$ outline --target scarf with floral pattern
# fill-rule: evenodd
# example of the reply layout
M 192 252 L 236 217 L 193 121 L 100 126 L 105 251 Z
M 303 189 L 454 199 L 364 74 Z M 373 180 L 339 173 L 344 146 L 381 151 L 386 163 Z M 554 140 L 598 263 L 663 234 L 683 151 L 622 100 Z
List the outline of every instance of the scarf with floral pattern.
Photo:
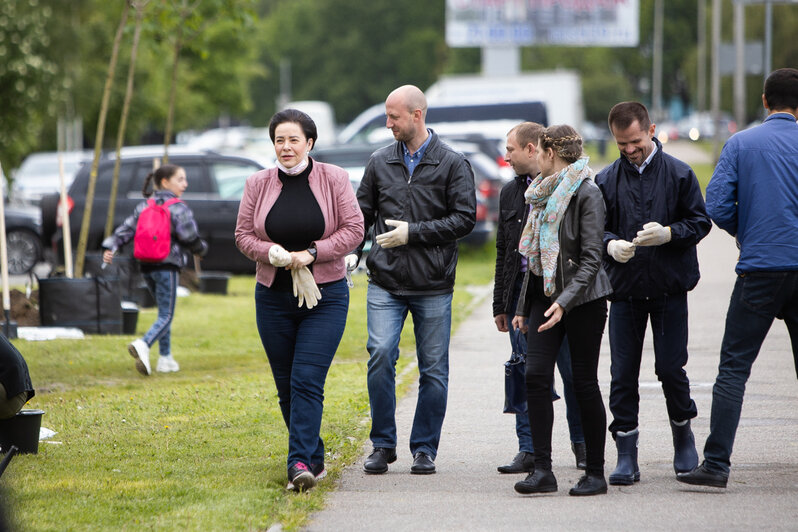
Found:
M 556 174 L 545 177 L 539 176 L 534 179 L 525 192 L 525 202 L 532 207 L 521 236 L 518 252 L 527 258 L 529 271 L 537 275 L 542 275 L 544 280 L 544 291 L 546 296 L 551 296 L 555 290 L 555 276 L 560 248 L 559 237 L 559 227 L 565 211 L 573 195 L 584 179 L 591 178 L 594 173 L 587 164 L 589 159 L 585 155 Z

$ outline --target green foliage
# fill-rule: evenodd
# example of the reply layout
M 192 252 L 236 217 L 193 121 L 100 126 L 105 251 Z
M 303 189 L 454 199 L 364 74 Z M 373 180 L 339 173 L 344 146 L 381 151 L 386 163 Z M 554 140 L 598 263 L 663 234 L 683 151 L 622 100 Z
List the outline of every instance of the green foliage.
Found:
M 11 169 L 16 167 L 24 156 L 36 145 L 39 132 L 52 113 L 58 92 L 56 85 L 57 75 L 57 65 L 48 54 L 51 43 L 49 28 L 55 22 L 53 10 L 47 5 L 41 6 L 37 0 L 6 0 L 0 3 L 0 103 L 0 154 L 0 162 L 7 177 Z
M 125 347 L 133 336 L 90 336 L 83 340 L 14 341 L 26 359 L 37 393 L 28 407 L 44 409 L 43 426 L 58 432 L 49 443 L 41 442 L 38 455 L 18 455 L 2 476 L 14 520 L 28 530 L 265 530 L 279 522 L 287 531 L 302 527 L 310 513 L 319 510 L 343 468 L 356 460 L 368 435 L 369 417 L 366 371 L 365 273 L 354 278 L 346 330 L 327 379 L 322 433 L 327 451 L 326 464 L 330 478 L 308 494 L 286 492 L 287 434 L 277 401 L 276 391 L 255 325 L 252 276 L 233 277 L 226 296 L 195 294 L 179 300 L 173 324 L 172 347 L 182 371 L 142 377 L 135 370 Z M 490 283 L 494 256 L 490 244 L 478 249 L 463 249 L 453 307 L 454 328 L 466 316 L 472 300 L 467 283 Z M 413 360 L 412 323 L 408 320 L 403 332 L 398 374 Z M 156 317 L 154 308 L 141 311 L 136 331 L 141 335 Z M 418 376 L 414 369 L 396 383 L 400 396 Z M 157 346 L 150 357 L 155 362 Z

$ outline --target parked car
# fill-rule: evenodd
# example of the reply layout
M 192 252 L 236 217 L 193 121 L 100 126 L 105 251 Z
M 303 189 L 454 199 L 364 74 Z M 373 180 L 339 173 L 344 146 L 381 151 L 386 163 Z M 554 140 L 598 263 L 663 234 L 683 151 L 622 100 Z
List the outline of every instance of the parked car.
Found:
M 41 214 L 39 208 L 28 206 L 20 206 L 4 205 L 6 233 L 8 272 L 12 275 L 21 275 L 29 273 L 43 258 L 43 244 L 41 236 Z
M 43 195 L 60 192 L 59 152 L 37 152 L 29 155 L 25 158 L 20 166 L 13 174 L 13 181 L 11 190 L 10 199 L 16 203 L 32 205 L 38 205 Z M 65 184 L 69 187 L 81 165 L 91 159 L 91 151 L 73 151 L 71 152 L 62 152 L 61 157 L 63 161 Z
M 209 243 L 209 251 L 202 261 L 202 269 L 246 273 L 254 272 L 255 264 L 238 251 L 235 245 L 234 234 L 239 204 L 246 178 L 263 167 L 251 159 L 208 153 L 170 153 L 169 163 L 181 166 L 185 169 L 188 180 L 188 187 L 181 199 L 192 209 L 202 238 Z M 145 177 L 153 168 L 153 156 L 122 156 L 114 220 L 114 228 L 133 212 L 134 206 L 144 199 L 141 191 Z M 108 209 L 114 161 L 106 158 L 99 165 L 87 245 L 89 251 L 100 250 Z M 69 215 L 73 247 L 77 246 L 85 207 L 90 167 L 84 166 L 78 173 L 68 192 L 72 207 Z M 44 241 L 51 242 L 57 257 L 61 252 L 62 234 L 56 220 L 57 216 L 58 196 L 53 195 L 42 198 L 41 209 Z M 122 253 L 130 254 L 131 250 L 123 248 Z

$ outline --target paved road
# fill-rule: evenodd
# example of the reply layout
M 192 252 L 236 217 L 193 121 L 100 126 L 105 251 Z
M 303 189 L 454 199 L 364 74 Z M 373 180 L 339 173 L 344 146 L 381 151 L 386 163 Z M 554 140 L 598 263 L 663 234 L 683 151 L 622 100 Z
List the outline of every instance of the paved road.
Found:
M 307 531 L 376 530 L 405 531 L 504 530 L 671 530 L 675 528 L 705 530 L 798 530 L 798 385 L 784 322 L 775 322 L 749 381 L 728 489 L 692 488 L 676 481 L 673 474 L 671 436 L 661 388 L 653 371 L 653 351 L 648 341 L 641 372 L 641 399 L 639 459 L 642 479 L 634 487 L 610 487 L 608 495 L 584 498 L 569 497 L 567 490 L 579 478 L 569 446 L 563 401 L 556 401 L 553 446 L 554 471 L 561 490 L 552 495 L 522 496 L 515 493 L 512 485 L 523 476 L 498 474 L 496 468 L 516 453 L 513 416 L 502 414 L 503 388 L 502 364 L 509 356 L 507 337 L 496 331 L 492 321 L 490 298 L 488 292 L 452 338 L 449 405 L 438 456 L 436 475 L 418 476 L 408 474 L 412 460 L 408 448 L 408 435 L 416 400 L 413 389 L 398 406 L 399 458 L 386 475 L 364 475 L 361 464 L 371 448 L 366 446 L 360 460 L 344 472 L 323 511 L 312 516 Z M 712 383 L 715 376 L 726 308 L 734 279 L 735 246 L 732 239 L 716 227 L 698 247 L 703 279 L 690 295 L 690 361 L 687 368 L 700 415 L 693 423 L 700 450 L 708 433 Z M 609 350 L 605 333 L 599 373 L 606 406 L 609 389 Z M 615 467 L 615 446 L 608 436 L 606 474 Z

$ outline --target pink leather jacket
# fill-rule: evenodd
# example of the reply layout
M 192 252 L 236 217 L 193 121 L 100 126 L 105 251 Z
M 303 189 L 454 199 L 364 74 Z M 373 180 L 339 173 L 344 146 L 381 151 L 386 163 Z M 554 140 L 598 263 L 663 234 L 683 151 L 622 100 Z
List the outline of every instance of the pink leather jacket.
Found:
M 315 161 L 308 179 L 311 190 L 321 209 L 326 224 L 322 238 L 316 241 L 317 257 L 312 266 L 314 278 L 317 283 L 326 283 L 344 278 L 346 272 L 344 257 L 355 249 L 364 238 L 364 222 L 355 194 L 346 171 L 336 166 Z M 235 233 L 236 245 L 243 254 L 256 262 L 256 281 L 270 287 L 275 277 L 276 268 L 269 263 L 268 254 L 273 243 L 265 231 L 265 218 L 282 190 L 277 167 L 256 172 L 247 179 L 239 208 Z

